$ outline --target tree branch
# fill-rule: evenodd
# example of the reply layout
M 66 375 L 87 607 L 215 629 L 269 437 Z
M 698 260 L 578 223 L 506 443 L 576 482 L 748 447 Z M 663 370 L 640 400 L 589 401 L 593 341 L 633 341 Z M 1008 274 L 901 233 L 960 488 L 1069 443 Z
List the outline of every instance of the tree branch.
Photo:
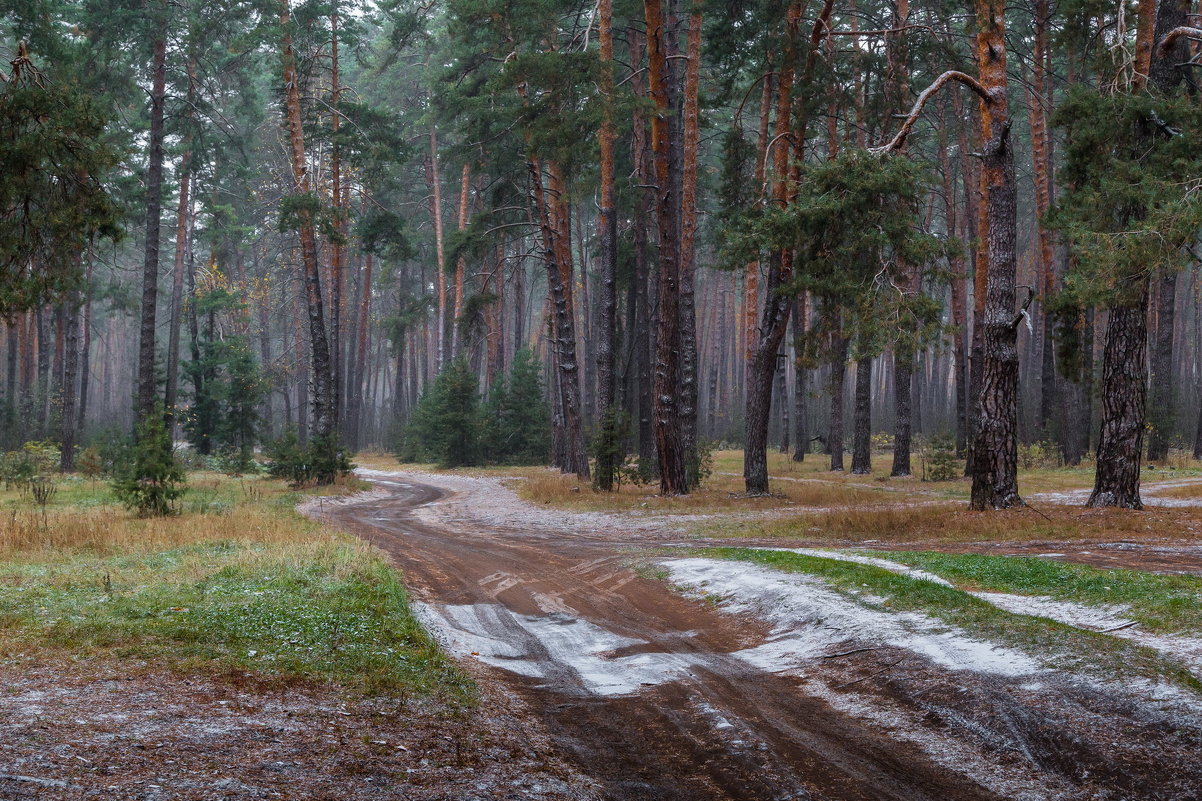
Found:
M 1184 37 L 1196 39 L 1202 39 L 1202 28 L 1183 26 L 1174 29 L 1169 32 L 1162 38 L 1157 47 L 1157 55 L 1163 58 L 1168 52 L 1179 38 Z
M 988 90 L 974 78 L 962 72 L 952 70 L 945 72 L 919 94 L 912 109 L 894 138 L 885 145 L 870 150 L 874 153 L 891 153 L 900 149 L 922 112 L 926 103 L 941 89 L 950 82 L 954 81 L 963 84 L 973 91 L 987 104 L 993 103 L 994 99 Z

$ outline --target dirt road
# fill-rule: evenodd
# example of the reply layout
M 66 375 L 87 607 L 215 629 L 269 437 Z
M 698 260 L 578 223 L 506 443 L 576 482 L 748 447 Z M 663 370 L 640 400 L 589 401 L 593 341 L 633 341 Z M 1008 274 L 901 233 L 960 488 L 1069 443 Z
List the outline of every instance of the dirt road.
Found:
M 486 680 L 501 681 L 523 697 L 572 763 L 601 783 L 608 798 L 695 801 L 703 799 L 980 799 L 1193 798 L 1202 783 L 1202 724 L 1153 691 L 1149 704 L 1055 673 L 994 673 L 948 668 L 894 643 L 864 643 L 849 633 L 844 648 L 799 662 L 764 658 L 788 638 L 761 619 L 724 613 L 715 602 L 674 592 L 667 582 L 631 568 L 649 545 L 663 546 L 665 535 L 617 533 L 605 526 L 556 527 L 531 507 L 525 524 L 521 503 L 498 492 L 494 481 L 373 474 L 382 492 L 323 509 L 325 517 L 387 551 L 406 574 L 427 623 L 454 651 L 494 667 Z

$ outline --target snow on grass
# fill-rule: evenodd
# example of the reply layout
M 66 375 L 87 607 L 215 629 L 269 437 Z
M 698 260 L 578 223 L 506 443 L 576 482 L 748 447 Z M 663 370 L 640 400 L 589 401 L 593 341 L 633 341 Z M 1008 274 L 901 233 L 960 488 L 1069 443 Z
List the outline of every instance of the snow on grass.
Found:
M 756 550 L 777 551 L 782 551 L 809 556 L 850 562 L 878 567 L 912 578 L 929 581 L 952 588 L 952 583 L 930 572 L 915 568 L 886 559 L 870 557 L 858 554 L 828 549 L 796 548 L 756 548 Z
M 1019 651 L 979 640 L 930 616 L 917 612 L 894 613 L 872 608 L 830 588 L 824 581 L 804 574 L 790 573 L 741 562 L 696 557 L 660 561 L 674 583 L 715 600 L 728 612 L 752 614 L 773 624 L 773 637 L 765 644 L 734 654 L 764 670 L 783 671 L 795 669 L 807 661 L 853 647 L 892 646 L 912 651 L 945 668 L 1011 676 L 1034 674 L 1042 669 L 1034 659 Z

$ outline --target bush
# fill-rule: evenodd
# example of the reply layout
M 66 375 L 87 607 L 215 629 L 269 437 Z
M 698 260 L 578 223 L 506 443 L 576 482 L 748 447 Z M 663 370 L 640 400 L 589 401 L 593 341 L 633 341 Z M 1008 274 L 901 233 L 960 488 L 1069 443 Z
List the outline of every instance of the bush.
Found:
M 295 428 L 290 428 L 264 448 L 264 453 L 268 457 L 267 470 L 271 476 L 288 480 L 295 487 L 330 484 L 338 477 L 348 474 L 354 467 L 344 449 L 339 446 L 336 437 L 312 439 L 308 444 L 302 444 Z
M 1042 441 L 1036 441 L 1028 444 L 1019 444 L 1017 452 L 1019 466 L 1023 469 L 1056 468 L 1063 466 L 1063 455 L 1061 449 L 1053 443 Z
M 162 409 L 157 409 L 139 425 L 131 461 L 127 468 L 119 470 L 113 484 L 114 494 L 125 507 L 144 517 L 158 517 L 179 514 L 179 502 L 186 491 L 186 476 L 174 453 L 171 441 L 162 417 Z
M 922 461 L 922 481 L 948 481 L 957 478 L 962 472 L 960 464 L 956 457 L 954 438 L 946 434 L 942 434 L 934 436 L 922 446 L 920 453 Z

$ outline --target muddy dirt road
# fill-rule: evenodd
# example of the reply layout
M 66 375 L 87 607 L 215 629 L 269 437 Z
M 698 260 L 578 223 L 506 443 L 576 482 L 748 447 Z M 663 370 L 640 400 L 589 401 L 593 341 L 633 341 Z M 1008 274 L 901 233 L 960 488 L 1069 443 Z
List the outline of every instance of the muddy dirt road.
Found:
M 455 651 L 492 667 L 484 680 L 503 682 L 535 711 L 570 761 L 602 784 L 607 798 L 697 801 L 704 799 L 1039 799 L 1191 799 L 1202 785 L 1202 722 L 1170 697 L 1144 687 L 1144 700 L 1054 673 L 1021 669 L 994 673 L 947 667 L 893 642 L 865 642 L 853 632 L 835 649 L 802 660 L 772 659 L 786 634 L 756 616 L 725 614 L 714 600 L 684 596 L 661 580 L 632 569 L 640 555 L 672 538 L 666 533 L 618 533 L 605 526 L 551 526 L 533 506 L 524 525 L 521 505 L 499 516 L 495 506 L 515 503 L 486 480 L 374 473 L 377 492 L 323 509 L 322 516 L 386 550 L 406 574 L 427 624 Z

